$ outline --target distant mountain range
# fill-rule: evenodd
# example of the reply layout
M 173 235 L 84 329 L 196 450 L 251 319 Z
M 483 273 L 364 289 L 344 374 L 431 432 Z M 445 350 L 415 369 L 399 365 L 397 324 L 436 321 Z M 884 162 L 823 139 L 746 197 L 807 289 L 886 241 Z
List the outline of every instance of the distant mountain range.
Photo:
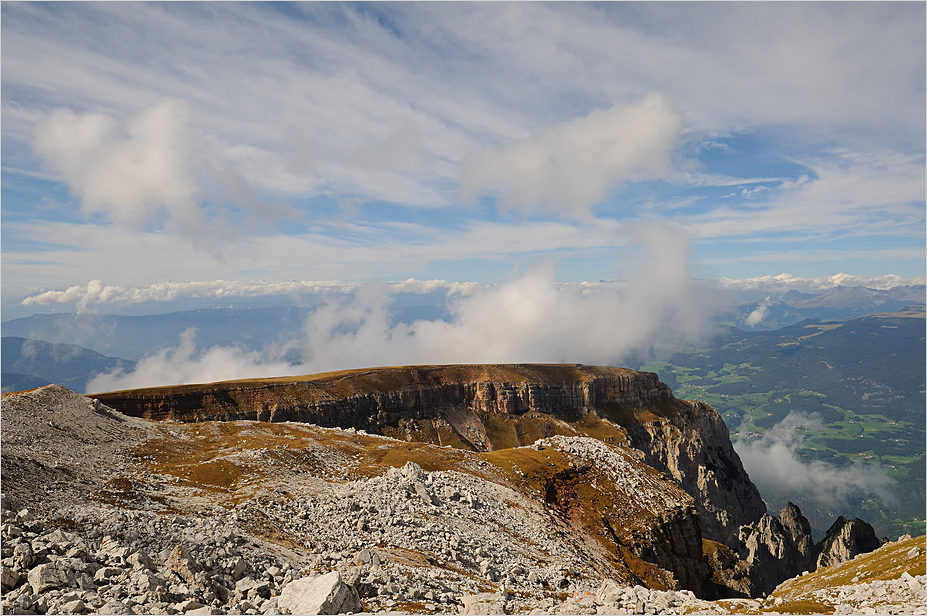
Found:
M 70 313 L 40 314 L 2 322 L 2 336 L 16 336 L 55 343 L 76 345 L 94 349 L 101 353 L 135 361 L 162 348 L 177 346 L 181 333 L 190 328 L 196 329 L 196 344 L 202 348 L 237 345 L 245 350 L 258 351 L 268 344 L 285 341 L 301 329 L 312 309 L 308 307 L 286 306 L 265 308 L 230 307 L 211 308 L 152 315 L 130 316 L 107 314 L 80 314 Z M 446 314 L 444 305 L 398 302 L 393 306 L 392 317 L 394 323 L 410 323 L 419 319 L 443 319 Z
M 95 351 L 75 345 L 50 343 L 43 341 L 10 336 L 2 339 L 2 392 L 7 392 L 31 389 L 54 383 L 82 392 L 90 378 L 99 373 L 119 369 L 130 371 L 134 368 L 135 362 L 105 356 Z
M 879 312 L 895 312 L 912 305 L 924 305 L 927 300 L 927 288 L 923 285 L 898 286 L 885 290 L 872 289 L 863 287 L 850 287 L 838 286 L 818 294 L 804 293 L 793 289 L 776 298 L 768 297 L 763 300 L 737 303 L 720 315 L 719 320 L 724 323 L 749 330 L 773 330 L 809 319 L 828 320 L 844 320 Z

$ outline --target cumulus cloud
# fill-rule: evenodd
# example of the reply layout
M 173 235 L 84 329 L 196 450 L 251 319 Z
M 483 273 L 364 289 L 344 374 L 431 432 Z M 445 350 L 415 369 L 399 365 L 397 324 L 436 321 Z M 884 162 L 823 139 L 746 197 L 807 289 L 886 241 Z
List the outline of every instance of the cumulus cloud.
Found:
M 821 504 L 831 506 L 842 504 L 850 496 L 862 493 L 876 495 L 886 501 L 893 501 L 892 488 L 894 482 L 881 467 L 857 462 L 846 468 L 838 468 L 821 461 L 803 462 L 798 455 L 804 444 L 805 436 L 797 430 L 823 431 L 825 427 L 819 416 L 792 413 L 771 429 L 767 430 L 761 438 L 748 440 L 742 432 L 735 444 L 735 448 L 752 480 L 763 494 L 789 494 Z
M 585 217 L 592 206 L 604 200 L 610 191 L 621 181 L 668 177 L 672 170 L 671 157 L 683 127 L 682 116 L 659 94 L 651 94 L 637 104 L 593 111 L 586 115 L 501 147 L 489 146 L 465 157 L 461 164 L 460 179 L 462 193 L 467 197 L 490 193 L 498 194 L 501 207 L 527 211 L 542 207 L 571 216 Z
M 64 108 L 56 110 L 36 127 L 33 145 L 35 152 L 46 159 L 64 178 L 72 192 L 80 198 L 82 211 L 88 214 L 101 213 L 118 222 L 141 225 L 165 214 L 184 226 L 197 225 L 201 212 L 195 201 L 199 188 L 189 168 L 190 149 L 187 132 L 187 106 L 178 100 L 168 100 L 152 106 L 137 114 L 122 130 L 114 119 L 104 114 L 91 112 L 79 114 Z
M 396 287 L 380 283 L 361 284 L 350 294 L 332 294 L 307 317 L 300 336 L 294 336 L 284 344 L 268 344 L 258 356 L 223 347 L 195 353 L 191 336 L 175 350 L 163 351 L 141 361 L 133 374 L 114 373 L 97 379 L 92 386 L 118 388 L 197 381 L 202 378 L 235 378 L 249 374 L 293 374 L 382 365 L 449 363 L 570 362 L 598 364 L 619 363 L 631 350 L 696 340 L 703 334 L 712 305 L 693 285 L 688 270 L 688 248 L 686 237 L 678 230 L 662 227 L 640 227 L 636 236 L 646 256 L 643 267 L 624 284 L 585 285 L 556 283 L 553 261 L 540 262 L 519 276 L 498 285 L 462 288 L 448 298 L 448 318 L 393 324 L 390 312 Z M 431 286 L 405 282 L 400 288 L 425 290 Z M 224 377 L 220 368 L 223 361 L 229 366 Z

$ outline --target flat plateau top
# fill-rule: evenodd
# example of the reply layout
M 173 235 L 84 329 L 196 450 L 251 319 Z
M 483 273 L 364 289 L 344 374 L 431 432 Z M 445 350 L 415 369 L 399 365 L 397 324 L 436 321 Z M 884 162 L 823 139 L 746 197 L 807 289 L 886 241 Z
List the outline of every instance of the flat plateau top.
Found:
M 175 395 L 237 389 L 254 389 L 287 384 L 306 384 L 322 386 L 337 384 L 359 393 L 396 390 L 410 387 L 437 386 L 458 383 L 490 382 L 573 383 L 588 382 L 596 378 L 630 376 L 642 374 L 633 370 L 611 366 L 589 366 L 581 364 L 463 364 L 459 365 L 429 365 L 382 367 L 346 370 L 307 375 L 233 380 L 204 384 L 194 384 L 146 388 L 102 393 L 97 395 L 132 397 Z

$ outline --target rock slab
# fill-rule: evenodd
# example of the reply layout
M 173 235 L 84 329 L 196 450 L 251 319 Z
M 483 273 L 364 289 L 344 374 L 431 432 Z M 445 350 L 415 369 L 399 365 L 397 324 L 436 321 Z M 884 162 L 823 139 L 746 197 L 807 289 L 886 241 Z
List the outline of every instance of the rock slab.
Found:
M 278 607 L 288 610 L 291 614 L 304 614 L 308 615 L 327 614 L 339 614 L 351 612 L 359 612 L 362 608 L 357 592 L 354 588 L 344 583 L 338 571 L 334 571 L 314 578 L 303 578 L 293 581 L 284 588 L 277 602 Z

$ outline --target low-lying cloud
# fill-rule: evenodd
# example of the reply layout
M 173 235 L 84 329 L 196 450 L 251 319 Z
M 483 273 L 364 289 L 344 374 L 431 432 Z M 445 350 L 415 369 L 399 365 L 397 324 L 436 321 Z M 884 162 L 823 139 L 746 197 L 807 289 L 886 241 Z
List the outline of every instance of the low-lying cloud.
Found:
M 541 262 L 521 275 L 498 285 L 470 288 L 466 292 L 448 296 L 447 318 L 395 324 L 390 315 L 396 289 L 389 284 L 373 283 L 361 285 L 351 294 L 333 294 L 307 317 L 300 334 L 284 342 L 270 340 L 259 355 L 227 346 L 196 351 L 192 334 L 187 335 L 176 349 L 166 350 L 141 360 L 132 374 L 114 373 L 97 377 L 88 386 L 88 390 L 117 389 L 244 377 L 307 373 L 382 365 L 451 363 L 570 362 L 600 364 L 617 363 L 633 349 L 669 346 L 680 341 L 695 341 L 704 335 L 712 306 L 706 295 L 694 286 L 688 270 L 687 238 L 676 229 L 641 227 L 637 236 L 647 255 L 639 274 L 624 285 L 566 285 L 556 283 L 554 262 Z
M 762 322 L 768 314 L 770 305 L 771 305 L 772 301 L 771 297 L 768 297 L 762 301 L 759 306 L 746 317 L 744 321 L 745 324 L 752 327 Z
M 283 359 L 270 360 L 265 354 L 244 351 L 237 347 L 216 346 L 199 352 L 195 343 L 195 330 L 191 328 L 184 331 L 177 346 L 169 349 L 163 349 L 138 361 L 134 370 L 130 372 L 117 369 L 109 373 L 102 373 L 91 378 L 86 387 L 87 393 L 139 388 L 157 385 L 211 382 L 249 377 L 269 377 L 291 374 L 291 367 Z
M 825 427 L 819 416 L 802 414 L 793 412 L 758 439 L 748 440 L 742 432 L 734 445 L 747 472 L 762 494 L 788 494 L 793 499 L 799 498 L 815 503 L 832 507 L 846 503 L 848 497 L 863 494 L 876 495 L 886 502 L 893 502 L 892 487 L 894 482 L 880 466 L 855 462 L 850 467 L 839 468 L 820 460 L 806 462 L 800 459 L 799 451 L 803 448 L 805 437 L 799 430 L 814 431 L 823 431 Z

